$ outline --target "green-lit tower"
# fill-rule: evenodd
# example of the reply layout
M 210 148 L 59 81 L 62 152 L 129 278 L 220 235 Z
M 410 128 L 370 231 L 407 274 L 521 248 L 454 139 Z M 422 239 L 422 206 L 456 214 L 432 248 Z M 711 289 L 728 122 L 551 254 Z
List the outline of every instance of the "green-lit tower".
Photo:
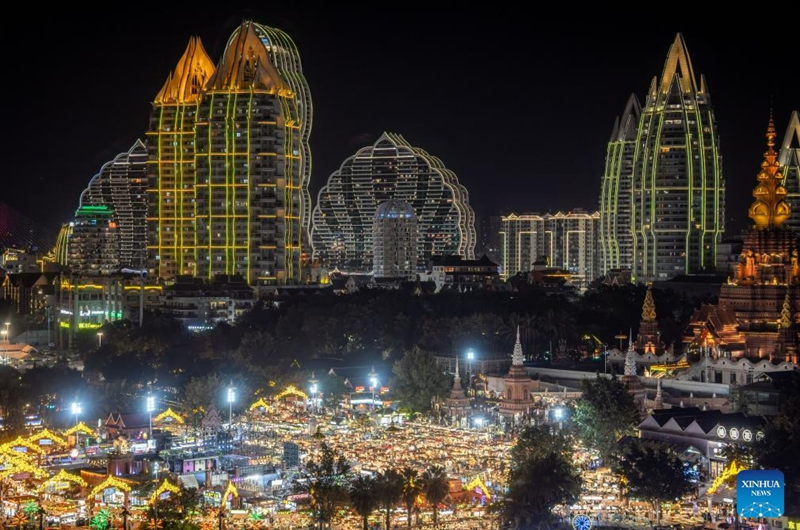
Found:
M 641 105 L 636 95 L 632 94 L 629 98 L 622 116 L 616 119 L 607 148 L 600 200 L 600 274 L 604 275 L 613 269 L 632 269 L 632 241 L 631 212 L 632 202 L 631 189 L 634 157 L 637 135 L 637 129 L 641 115 Z
M 725 187 L 717 126 L 704 77 L 697 83 L 684 39 L 679 32 L 669 50 L 660 81 L 654 77 L 643 108 L 636 138 L 632 173 L 631 212 L 633 275 L 636 282 L 666 280 L 681 275 L 714 271 L 718 244 L 724 231 Z
M 800 234 L 800 215 L 796 215 L 800 210 L 800 116 L 797 111 L 793 111 L 781 144 L 779 162 L 784 179 L 782 183 L 787 190 L 787 195 L 786 199 L 795 214 L 785 222 L 796 234 Z

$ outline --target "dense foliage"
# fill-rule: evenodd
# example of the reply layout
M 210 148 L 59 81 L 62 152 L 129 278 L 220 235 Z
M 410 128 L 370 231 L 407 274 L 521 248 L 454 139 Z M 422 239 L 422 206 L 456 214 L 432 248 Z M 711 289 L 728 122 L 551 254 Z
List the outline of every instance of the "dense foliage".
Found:
M 585 379 L 581 381 L 582 395 L 575 404 L 574 423 L 580 438 L 587 447 L 597 450 L 604 459 L 608 459 L 613 453 L 617 443 L 624 435 L 633 435 L 639 419 L 639 414 L 632 395 L 621 380 L 615 376 L 609 378 L 598 375 L 594 380 Z
M 580 492 L 581 479 L 574 462 L 572 444 L 568 435 L 551 429 L 548 425 L 530 426 L 522 431 L 511 453 L 509 474 L 508 478 L 509 490 L 502 504 L 502 513 L 512 528 L 522 530 L 545 527 L 554 520 L 552 511 L 555 506 L 572 504 L 577 498 Z

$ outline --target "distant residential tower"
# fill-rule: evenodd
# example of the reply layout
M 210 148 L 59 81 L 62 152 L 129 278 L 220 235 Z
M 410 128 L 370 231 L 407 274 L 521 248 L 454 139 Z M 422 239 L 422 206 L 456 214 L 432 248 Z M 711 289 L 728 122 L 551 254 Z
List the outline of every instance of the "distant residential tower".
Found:
M 381 203 L 392 200 L 408 204 L 414 211 L 417 221 L 417 254 L 415 271 L 424 271 L 433 256 L 459 256 L 473 260 L 476 241 L 475 216 L 469 202 L 467 190 L 458 181 L 456 175 L 437 158 L 418 148 L 411 146 L 401 135 L 386 132 L 372 145 L 361 149 L 342 163 L 319 192 L 317 204 L 314 209 L 311 236 L 314 258 L 329 266 L 352 272 L 368 272 L 372 270 L 374 253 L 373 228 L 376 211 Z

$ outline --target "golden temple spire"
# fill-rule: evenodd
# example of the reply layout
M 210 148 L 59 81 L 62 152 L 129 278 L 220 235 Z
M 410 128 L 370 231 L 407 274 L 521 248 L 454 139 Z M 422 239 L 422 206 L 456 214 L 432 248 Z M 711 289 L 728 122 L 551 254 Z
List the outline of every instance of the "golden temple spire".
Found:
M 656 310 L 654 300 L 652 294 L 652 289 L 650 284 L 648 286 L 642 309 L 642 322 L 656 322 Z
M 782 307 L 780 323 L 780 329 L 788 329 L 791 325 L 792 318 L 791 311 L 791 307 L 790 296 L 788 291 L 785 296 L 784 301 Z
M 197 101 L 205 84 L 215 70 L 215 65 L 206 52 L 199 37 L 191 37 L 184 53 L 173 72 L 171 72 L 155 99 L 155 103 L 174 102 L 184 103 Z
M 778 161 L 778 153 L 774 150 L 776 136 L 775 127 L 771 110 L 766 136 L 767 140 L 767 150 L 764 154 L 764 160 L 761 165 L 761 171 L 757 174 L 758 182 L 752 194 L 756 200 L 749 209 L 749 216 L 755 223 L 755 228 L 760 230 L 782 227 L 791 214 L 791 209 L 785 199 L 788 190 L 781 184 L 783 177 L 780 171 L 780 165 Z

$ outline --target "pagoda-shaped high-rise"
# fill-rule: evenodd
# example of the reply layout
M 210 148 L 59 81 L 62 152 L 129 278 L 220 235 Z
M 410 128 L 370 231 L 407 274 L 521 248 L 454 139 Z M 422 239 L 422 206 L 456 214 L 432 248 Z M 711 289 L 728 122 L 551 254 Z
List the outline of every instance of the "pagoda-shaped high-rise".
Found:
M 150 162 L 149 169 L 149 204 L 148 229 L 151 264 L 157 277 L 169 280 L 179 275 L 195 275 L 197 271 L 196 244 L 197 231 L 195 224 L 196 220 L 195 127 L 198 107 L 204 86 L 216 68 L 198 37 L 191 37 L 183 55 L 154 100 L 147 137 L 147 145 Z
M 630 257 L 627 253 L 627 231 L 622 225 L 611 230 L 609 217 L 613 203 L 611 191 L 603 200 L 607 226 L 604 233 L 605 270 L 630 264 L 635 281 L 642 282 L 667 280 L 680 275 L 714 271 L 717 247 L 724 230 L 725 182 L 723 178 L 717 125 L 704 77 L 697 81 L 684 39 L 679 32 L 670 48 L 660 80 L 654 77 L 641 113 L 634 142 L 630 176 L 630 195 L 625 197 L 627 175 L 622 169 L 606 170 L 610 176 L 619 175 L 619 184 L 608 178 L 603 190 L 618 188 L 617 205 L 625 215 L 630 211 Z M 624 162 L 624 156 L 619 156 L 619 162 L 609 161 L 610 166 Z M 630 146 L 621 145 L 621 153 L 629 152 Z M 616 222 L 628 222 L 623 214 Z
M 616 269 L 632 269 L 632 235 L 631 216 L 632 200 L 631 191 L 634 158 L 638 127 L 641 115 L 641 105 L 636 95 L 632 94 L 629 98 L 622 116 L 616 119 L 607 149 L 600 201 L 600 274 L 605 275 Z
M 308 240 L 310 201 L 308 191 L 311 163 L 308 140 L 312 117 L 311 99 L 296 47 L 285 32 L 246 20 L 233 33 L 216 68 L 197 39 L 191 39 L 185 53 L 154 101 L 148 137 L 150 149 L 150 248 L 156 274 L 166 282 L 183 273 L 210 279 L 217 275 L 242 275 L 252 286 L 272 286 L 302 281 L 301 269 L 310 246 Z

